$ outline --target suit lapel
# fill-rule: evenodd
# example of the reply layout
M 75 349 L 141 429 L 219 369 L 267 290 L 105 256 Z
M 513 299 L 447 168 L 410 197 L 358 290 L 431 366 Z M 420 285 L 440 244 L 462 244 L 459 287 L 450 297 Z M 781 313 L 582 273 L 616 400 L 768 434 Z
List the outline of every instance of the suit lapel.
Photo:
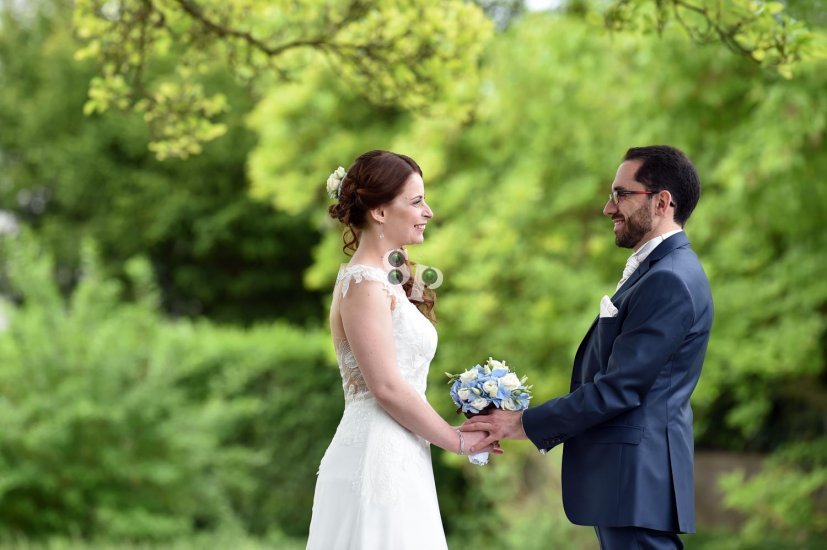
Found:
M 656 247 L 622 286 L 616 291 L 612 298 L 613 299 L 632 287 L 650 268 L 651 266 L 674 250 L 681 247 L 690 245 L 685 232 L 682 231 L 666 239 Z

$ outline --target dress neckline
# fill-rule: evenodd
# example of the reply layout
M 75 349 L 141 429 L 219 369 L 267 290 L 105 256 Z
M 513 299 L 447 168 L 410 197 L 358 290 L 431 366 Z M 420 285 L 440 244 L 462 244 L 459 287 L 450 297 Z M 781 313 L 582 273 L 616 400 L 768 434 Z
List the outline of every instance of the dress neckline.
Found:
M 360 263 L 356 263 L 352 264 L 341 264 L 342 269 L 361 268 L 365 268 L 374 270 L 379 271 L 384 273 L 385 271 L 383 268 L 371 265 Z
M 407 295 L 401 285 L 393 284 L 389 279 L 388 272 L 382 268 L 366 264 L 357 263 L 355 264 L 341 264 L 339 272 L 337 276 L 337 284 L 342 281 L 344 286 L 342 288 L 343 296 L 347 293 L 351 279 L 360 282 L 365 278 L 382 284 L 382 286 L 389 295 L 395 300 Z M 394 311 L 398 308 L 394 307 Z

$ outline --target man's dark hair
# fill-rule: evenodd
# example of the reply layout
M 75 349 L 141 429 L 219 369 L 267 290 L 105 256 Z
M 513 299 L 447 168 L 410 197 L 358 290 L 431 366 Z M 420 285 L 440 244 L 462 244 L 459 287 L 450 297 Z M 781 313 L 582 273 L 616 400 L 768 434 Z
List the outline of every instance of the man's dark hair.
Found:
M 625 154 L 624 161 L 642 159 L 642 163 L 635 174 L 634 179 L 642 184 L 650 191 L 659 191 L 666 190 L 670 192 L 675 206 L 674 220 L 683 227 L 697 204 L 700 196 L 700 181 L 694 166 L 687 156 L 682 152 L 674 147 L 663 145 L 630 148 Z

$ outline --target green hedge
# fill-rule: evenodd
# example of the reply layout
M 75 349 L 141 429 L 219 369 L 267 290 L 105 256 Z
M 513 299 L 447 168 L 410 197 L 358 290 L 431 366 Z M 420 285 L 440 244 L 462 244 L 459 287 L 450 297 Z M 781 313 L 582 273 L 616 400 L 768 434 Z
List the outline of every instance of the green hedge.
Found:
M 0 291 L 7 295 L 3 308 L 9 324 L 0 335 L 0 538 L 65 535 L 137 540 L 170 539 L 203 531 L 236 530 L 263 534 L 270 530 L 294 534 L 307 532 L 315 471 L 343 406 L 339 379 L 326 332 L 277 324 L 244 329 L 219 327 L 205 322 L 172 322 L 161 317 L 148 263 L 136 260 L 127 266 L 137 301 L 125 304 L 120 286 L 101 277 L 92 248 L 85 248 L 82 280 L 66 300 L 54 284 L 52 263 L 28 235 L 0 243 Z

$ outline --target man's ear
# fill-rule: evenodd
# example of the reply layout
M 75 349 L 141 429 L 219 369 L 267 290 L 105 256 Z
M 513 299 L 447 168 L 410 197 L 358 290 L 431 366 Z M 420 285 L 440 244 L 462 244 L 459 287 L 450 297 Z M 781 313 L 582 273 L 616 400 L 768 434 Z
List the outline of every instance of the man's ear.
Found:
M 657 194 L 656 199 L 657 203 L 655 208 L 660 212 L 665 213 L 669 207 L 674 205 L 672 198 L 671 192 L 667 190 L 662 190 Z

